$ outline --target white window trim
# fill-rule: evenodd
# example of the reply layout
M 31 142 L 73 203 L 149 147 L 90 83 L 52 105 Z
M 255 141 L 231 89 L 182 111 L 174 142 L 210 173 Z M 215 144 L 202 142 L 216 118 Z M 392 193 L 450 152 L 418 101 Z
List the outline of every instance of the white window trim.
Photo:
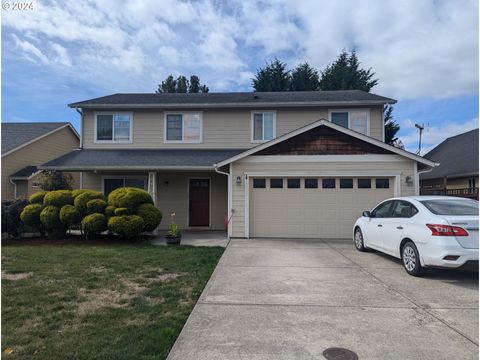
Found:
M 264 143 L 276 138 L 276 111 L 274 110 L 253 110 L 255 111 L 251 111 L 251 143 Z M 273 138 L 269 140 L 255 140 L 254 137 L 254 114 L 258 114 L 261 113 L 272 113 L 273 115 Z M 262 117 L 262 137 L 264 137 L 264 122 Z
M 349 108 L 347 109 L 329 109 L 328 112 L 328 119 L 331 123 L 332 121 L 332 113 L 343 112 L 347 112 L 348 114 L 348 129 L 354 131 L 356 131 L 351 129 L 350 118 L 350 113 L 356 111 L 365 111 L 367 114 L 367 133 L 362 135 L 365 135 L 370 136 L 370 108 Z
M 178 112 L 172 111 L 170 112 L 164 112 L 164 124 L 163 139 L 164 143 L 169 144 L 196 144 L 203 143 L 203 111 L 182 111 Z M 183 115 L 186 114 L 200 114 L 200 135 L 198 141 L 187 141 L 183 140 L 185 137 L 185 129 Z M 167 140 L 167 115 L 182 115 L 182 140 Z
M 101 190 L 102 194 L 105 194 L 105 190 L 104 181 L 107 179 L 124 179 L 122 180 L 129 179 L 143 179 L 145 183 L 144 190 L 147 191 L 148 187 L 148 176 L 142 175 L 105 175 L 101 176 Z
M 125 144 L 129 144 L 133 143 L 133 112 L 122 112 L 114 111 L 110 112 L 106 111 L 102 112 L 94 112 L 95 119 L 94 138 L 94 143 L 102 144 L 103 143 L 107 144 L 116 143 Z M 122 140 L 114 140 L 115 136 L 114 117 L 112 120 L 112 140 L 98 140 L 97 137 L 98 119 L 98 115 L 129 115 L 130 119 L 130 126 L 129 139 L 128 141 Z

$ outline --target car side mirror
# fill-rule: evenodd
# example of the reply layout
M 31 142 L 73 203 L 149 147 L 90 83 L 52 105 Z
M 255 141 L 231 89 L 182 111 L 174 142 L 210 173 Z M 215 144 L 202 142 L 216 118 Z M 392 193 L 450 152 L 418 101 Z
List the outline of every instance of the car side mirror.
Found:
M 362 214 L 363 218 L 364 217 L 370 218 L 371 216 L 371 215 L 370 211 L 363 211 Z

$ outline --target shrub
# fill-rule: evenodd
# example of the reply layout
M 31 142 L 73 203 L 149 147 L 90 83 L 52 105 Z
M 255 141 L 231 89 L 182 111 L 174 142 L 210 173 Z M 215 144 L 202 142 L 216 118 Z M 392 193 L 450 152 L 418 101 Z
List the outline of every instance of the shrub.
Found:
M 19 237 L 24 230 L 24 226 L 20 218 L 20 214 L 21 214 L 23 210 L 29 203 L 25 200 L 14 200 L 10 201 L 2 201 L 1 208 L 1 223 L 2 233 L 6 233 L 14 237 Z
M 56 191 L 51 191 L 45 194 L 43 201 L 45 205 L 49 205 L 58 207 L 59 208 L 63 207 L 65 205 L 73 204 L 73 200 L 72 196 L 71 191 L 67 190 L 54 190 Z
M 91 190 L 88 190 L 78 195 L 77 196 L 74 201 L 74 204 L 77 209 L 81 214 L 82 215 L 86 215 L 87 213 L 87 203 L 91 200 L 97 199 L 101 199 L 104 200 L 105 198 L 101 192 L 99 192 Z
M 72 175 L 68 173 L 62 173 L 61 171 L 49 170 L 42 170 L 41 174 L 37 177 L 37 182 L 42 190 L 50 191 L 59 190 L 72 190 L 73 179 Z
M 104 214 L 96 213 L 88 215 L 82 220 L 82 226 L 85 231 L 88 235 L 86 236 L 100 233 L 106 230 L 107 229 L 107 225 L 106 218 Z
M 47 191 L 40 191 L 33 194 L 29 197 L 29 202 L 32 204 L 36 203 L 41 204 L 43 203 L 45 195 L 47 194 Z
M 143 219 L 144 223 L 144 231 L 152 231 L 156 229 L 160 223 L 162 219 L 162 215 L 161 211 L 152 204 L 148 203 L 144 203 L 138 207 L 137 214 Z
M 40 228 L 42 224 L 40 218 L 40 214 L 43 210 L 44 206 L 40 204 L 31 204 L 26 206 L 23 210 L 20 215 L 20 218 L 25 225 L 35 228 L 39 229 Z
M 47 229 L 48 237 L 52 239 L 59 239 L 64 237 L 66 232 L 66 227 L 60 220 L 59 213 L 60 211 L 58 207 L 51 205 L 49 205 L 44 207 L 44 208 L 40 213 L 40 220 L 46 229 Z
M 128 213 L 129 213 L 127 208 L 126 208 L 120 207 L 122 208 L 116 208 L 114 211 L 114 215 L 119 216 L 128 215 Z
M 92 190 L 84 189 L 75 189 L 77 190 L 72 190 L 72 197 L 74 200 L 77 196 L 89 191 L 90 191 Z
M 64 205 L 60 210 L 59 216 L 60 220 L 65 226 L 70 227 L 80 224 L 81 220 L 82 220 L 80 212 L 72 205 Z
M 141 189 L 135 188 L 125 187 L 127 188 L 120 188 L 116 189 L 109 194 L 108 199 L 108 204 L 114 206 L 118 208 L 127 208 L 130 213 L 135 213 L 138 206 L 145 203 L 149 203 L 153 204 L 153 201 L 150 195 L 145 191 Z
M 88 201 L 86 205 L 87 211 L 88 214 L 99 213 L 104 213 L 105 207 L 106 209 L 107 204 L 104 200 L 100 199 L 95 199 Z
M 139 216 L 135 215 L 125 215 L 123 216 L 115 216 L 110 218 L 108 222 L 108 229 L 121 237 L 126 238 L 130 238 L 138 236 L 142 232 L 144 227 L 144 223 L 143 219 Z
M 115 210 L 116 210 L 114 206 L 108 205 L 110 206 L 106 206 L 105 211 L 105 215 L 108 217 L 114 216 L 115 214 Z

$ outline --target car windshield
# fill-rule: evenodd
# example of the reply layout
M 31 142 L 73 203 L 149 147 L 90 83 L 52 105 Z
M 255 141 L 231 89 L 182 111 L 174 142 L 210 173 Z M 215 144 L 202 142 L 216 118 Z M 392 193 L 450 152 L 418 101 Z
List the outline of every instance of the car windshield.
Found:
M 452 199 L 443 199 L 441 200 L 424 200 L 420 201 L 426 208 L 434 214 L 439 215 L 448 215 L 453 216 L 460 215 L 458 216 L 467 215 L 479 215 L 479 204 L 477 201 L 465 199 L 466 200 Z

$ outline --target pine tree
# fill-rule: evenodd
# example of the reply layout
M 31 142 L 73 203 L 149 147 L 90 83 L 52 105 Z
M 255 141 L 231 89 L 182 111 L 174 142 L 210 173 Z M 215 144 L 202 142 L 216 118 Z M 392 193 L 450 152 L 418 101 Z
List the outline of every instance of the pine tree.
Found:
M 387 106 L 384 106 L 384 122 L 385 130 L 384 128 L 385 134 L 385 143 L 392 145 L 396 144 L 398 140 L 399 139 L 395 136 L 398 131 L 399 131 L 400 127 L 398 123 L 393 119 L 393 106 L 389 105 L 385 105 Z
M 188 81 L 186 77 L 182 75 L 181 75 L 176 79 L 176 83 L 175 92 L 178 93 L 187 93 L 188 88 L 189 86 Z
M 171 74 L 158 86 L 157 93 L 174 93 L 176 89 L 176 80 L 174 79 L 172 74 Z
M 291 79 L 289 89 L 291 91 L 313 91 L 318 90 L 319 86 L 319 75 L 316 69 L 312 68 L 306 61 L 305 63 L 298 65 L 291 73 Z
M 266 65 L 266 67 L 258 70 L 255 76 L 252 80 L 253 87 L 255 92 L 268 91 L 288 91 L 289 87 L 290 79 L 290 71 L 286 70 L 286 64 L 282 62 L 277 59 Z

